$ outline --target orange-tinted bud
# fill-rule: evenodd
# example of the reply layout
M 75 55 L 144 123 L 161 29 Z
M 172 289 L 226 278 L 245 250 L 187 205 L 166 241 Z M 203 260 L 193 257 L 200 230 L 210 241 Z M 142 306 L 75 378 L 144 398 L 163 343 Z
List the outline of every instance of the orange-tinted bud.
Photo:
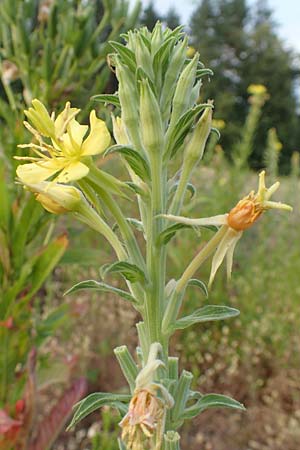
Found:
M 259 218 L 263 211 L 263 208 L 259 207 L 259 205 L 252 199 L 246 196 L 246 198 L 238 202 L 238 204 L 229 212 L 227 220 L 229 227 L 230 227 L 237 231 L 243 231 L 251 227 L 255 221 Z

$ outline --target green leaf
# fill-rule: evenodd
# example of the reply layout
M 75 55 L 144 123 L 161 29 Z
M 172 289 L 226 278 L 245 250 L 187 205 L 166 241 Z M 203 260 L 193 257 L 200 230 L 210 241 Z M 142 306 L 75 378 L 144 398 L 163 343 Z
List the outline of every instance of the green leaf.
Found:
M 184 224 L 180 223 L 176 223 L 168 227 L 159 234 L 157 238 L 157 245 L 165 245 L 175 236 L 176 232 L 182 229 L 187 228 L 192 228 L 191 226 Z
M 91 413 L 96 410 L 106 405 L 111 406 L 117 408 L 124 415 L 127 411 L 127 407 L 123 402 L 129 402 L 132 396 L 125 394 L 99 393 L 93 393 L 75 405 L 75 413 L 72 420 L 67 429 L 68 430 L 74 426 L 84 418 Z
M 219 130 L 216 128 L 212 127 L 211 129 L 211 133 L 213 133 L 217 135 L 218 141 L 221 137 L 221 134 Z
M 168 136 L 168 140 L 166 153 L 172 157 L 174 156 L 183 143 L 187 135 L 190 131 L 193 123 L 197 115 L 207 107 L 212 107 L 212 105 L 207 103 L 205 104 L 201 104 L 196 106 L 192 108 L 187 111 L 180 117 Z
M 117 262 L 110 264 L 106 264 L 100 269 L 101 277 L 104 279 L 107 274 L 112 273 L 120 273 L 124 278 L 133 283 L 144 281 L 146 278 L 144 272 L 137 266 L 128 262 L 124 261 L 119 261 L 121 262 Z
M 153 59 L 153 63 L 154 73 L 158 73 L 159 69 L 164 69 L 168 56 L 169 56 L 171 47 L 176 40 L 174 37 L 169 37 L 171 38 L 166 39 L 159 49 L 155 54 Z
M 196 192 L 196 190 L 195 186 L 191 183 L 187 183 L 186 188 L 190 193 L 191 195 L 190 199 L 191 198 L 193 198 Z M 173 184 L 169 192 L 169 194 L 171 194 L 176 191 L 179 184 L 179 182 L 177 182 Z
M 5 171 L 4 164 L 0 159 L 0 197 L 1 201 L 0 214 L 0 227 L 7 231 L 9 226 L 10 211 L 11 205 L 11 201 L 9 192 L 8 187 L 8 179 L 7 181 Z
M 237 309 L 225 306 L 213 305 L 208 305 L 196 310 L 195 312 L 190 315 L 177 320 L 173 326 L 173 329 L 184 329 L 194 324 L 203 322 L 221 320 L 233 317 L 239 315 L 239 311 Z
M 30 290 L 27 295 L 23 299 L 24 301 L 31 298 L 38 290 L 52 271 L 56 266 L 62 257 L 68 245 L 68 240 L 66 236 L 62 235 L 50 243 L 41 253 L 37 259 L 35 265 L 33 266 L 32 273 L 30 278 L 31 286 Z
M 196 75 L 197 79 L 201 78 L 206 75 L 213 76 L 214 74 L 214 73 L 211 69 L 207 68 L 202 68 L 204 69 L 198 69 L 196 73 Z
M 120 108 L 120 102 L 119 98 L 117 94 L 99 94 L 91 97 L 91 101 L 92 100 L 104 103 L 112 104 L 117 107 Z
M 129 293 L 116 287 L 107 284 L 102 282 L 99 282 L 95 280 L 85 280 L 87 281 L 83 281 L 76 284 L 63 294 L 65 295 L 69 295 L 68 294 L 74 293 L 80 290 L 91 290 L 105 292 L 109 292 L 117 294 L 121 297 L 131 302 L 135 303 L 137 302 L 135 298 Z
M 127 65 L 130 70 L 134 73 L 136 69 L 136 65 L 135 54 L 127 47 L 118 42 L 112 41 L 110 41 L 110 44 L 113 48 L 118 54 L 121 58 L 122 61 Z
M 203 281 L 196 279 L 193 278 L 189 280 L 187 284 L 189 286 L 195 286 L 201 289 L 205 296 L 208 298 L 208 291 L 206 285 Z
M 140 221 L 134 218 L 126 218 L 127 222 L 134 226 L 135 227 L 137 231 L 144 232 L 144 230 L 143 223 Z
M 183 414 L 183 419 L 190 419 L 195 417 L 207 409 L 212 408 L 218 407 L 222 407 L 240 410 L 245 410 L 244 405 L 237 401 L 227 396 L 219 394 L 208 394 L 202 396 L 194 405 L 186 409 Z
M 134 149 L 128 146 L 114 145 L 107 149 L 104 156 L 113 153 L 120 153 L 125 159 L 131 168 L 135 173 L 137 175 L 144 181 L 150 181 L 151 177 L 150 172 L 150 168 L 148 163 L 144 157 Z

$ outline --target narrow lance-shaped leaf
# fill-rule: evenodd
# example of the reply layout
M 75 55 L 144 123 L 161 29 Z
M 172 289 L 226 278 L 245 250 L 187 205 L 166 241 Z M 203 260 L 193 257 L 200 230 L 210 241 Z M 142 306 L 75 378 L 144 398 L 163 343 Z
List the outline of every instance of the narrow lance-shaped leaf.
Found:
M 120 273 L 124 278 L 133 283 L 138 282 L 145 281 L 146 278 L 144 272 L 137 266 L 126 261 L 117 262 L 110 264 L 106 264 L 99 270 L 103 279 L 106 275 L 110 273 Z
M 126 394 L 99 393 L 93 393 L 75 405 L 75 412 L 72 420 L 70 424 L 67 429 L 69 429 L 74 426 L 84 418 L 91 413 L 96 410 L 106 405 L 114 407 L 118 409 L 122 414 L 126 414 L 127 408 L 126 403 L 130 402 L 131 396 Z
M 40 255 L 35 264 L 32 271 L 31 282 L 31 287 L 29 292 L 25 298 L 28 299 L 40 288 L 46 279 L 59 262 L 65 251 L 68 245 L 68 240 L 66 236 L 62 235 L 50 243 L 43 251 Z
M 120 101 L 118 95 L 114 94 L 99 94 L 91 97 L 91 100 L 98 101 L 104 103 L 112 104 L 113 105 L 119 108 L 120 108 Z
M 203 322 L 221 320 L 233 317 L 239 315 L 239 311 L 237 309 L 225 306 L 213 305 L 208 305 L 196 310 L 195 312 L 188 316 L 178 319 L 173 326 L 173 330 L 179 329 L 183 329 L 195 324 Z
M 68 295 L 69 294 L 74 293 L 80 290 L 91 290 L 103 292 L 107 292 L 114 293 L 127 300 L 133 303 L 136 303 L 136 299 L 129 293 L 116 287 L 110 285 L 103 282 L 99 282 L 95 280 L 85 280 L 87 281 L 83 281 L 76 284 L 67 291 L 66 291 L 64 295 Z
M 177 223 L 179 224 L 174 224 L 168 227 L 164 230 L 158 235 L 157 240 L 158 244 L 160 245 L 164 244 L 165 245 L 175 236 L 176 232 L 184 228 L 192 228 L 188 225 Z
M 135 173 L 137 175 L 144 181 L 149 181 L 151 177 L 150 176 L 150 168 L 148 163 L 142 155 L 132 148 L 128 146 L 114 145 L 106 150 L 105 156 L 112 153 L 118 153 L 122 155 L 125 159 L 131 168 Z
M 187 408 L 185 410 L 182 417 L 184 419 L 190 419 L 195 417 L 207 409 L 212 408 L 218 408 L 222 407 L 234 409 L 239 410 L 245 410 L 244 405 L 230 397 L 224 395 L 218 394 L 208 394 L 202 396 L 194 405 Z
M 203 281 L 193 278 L 189 280 L 187 284 L 189 286 L 194 286 L 200 288 L 202 292 L 203 292 L 206 297 L 208 297 L 208 290 L 205 283 Z

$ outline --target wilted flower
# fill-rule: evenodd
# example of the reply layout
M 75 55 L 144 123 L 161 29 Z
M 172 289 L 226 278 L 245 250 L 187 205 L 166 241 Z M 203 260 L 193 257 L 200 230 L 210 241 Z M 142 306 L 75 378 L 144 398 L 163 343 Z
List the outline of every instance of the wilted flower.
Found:
M 33 162 L 28 164 L 20 165 L 17 169 L 17 174 L 22 182 L 32 184 L 41 182 L 55 176 L 55 181 L 65 183 L 82 178 L 88 174 L 89 168 L 82 160 L 87 157 L 101 153 L 107 148 L 110 142 L 111 138 L 104 121 L 96 117 L 95 111 L 90 112 L 90 134 L 84 139 L 89 127 L 78 123 L 75 119 L 80 110 L 72 107 L 68 101 L 63 111 L 54 120 L 54 115 L 50 116 L 44 106 L 38 99 L 32 101 L 33 107 L 24 112 L 34 127 L 25 121 L 25 125 L 38 141 L 38 144 L 31 143 L 18 146 L 23 148 L 30 147 L 37 155 L 37 157 L 14 157 L 20 160 L 28 160 Z M 45 142 L 43 137 L 49 138 L 50 143 Z
M 122 428 L 122 439 L 126 444 L 127 450 L 143 450 L 147 449 L 159 450 L 161 447 L 165 420 L 166 410 L 172 407 L 174 402 L 172 398 L 164 386 L 154 382 L 155 373 L 158 367 L 164 365 L 161 360 L 157 359 L 157 353 L 161 350 L 161 346 L 158 342 L 151 345 L 147 363 L 137 376 L 134 394 L 130 402 L 128 412 L 119 424 Z M 157 396 L 160 391 L 161 397 Z
M 183 217 L 168 215 L 163 215 L 166 219 L 194 226 L 209 226 L 207 225 L 221 226 L 216 236 L 215 242 L 216 244 L 212 251 L 216 250 L 213 258 L 209 282 L 209 285 L 211 285 L 218 269 L 226 256 L 227 264 L 227 272 L 228 278 L 230 278 L 232 267 L 234 249 L 244 230 L 248 229 L 256 222 L 263 212 L 269 209 L 278 209 L 290 211 L 292 210 L 291 206 L 278 202 L 270 201 L 271 196 L 276 192 L 280 184 L 279 182 L 274 183 L 270 188 L 266 188 L 265 183 L 265 170 L 259 174 L 259 184 L 257 193 L 251 191 L 248 195 L 238 202 L 236 206 L 231 209 L 229 213 L 202 219 L 191 219 Z

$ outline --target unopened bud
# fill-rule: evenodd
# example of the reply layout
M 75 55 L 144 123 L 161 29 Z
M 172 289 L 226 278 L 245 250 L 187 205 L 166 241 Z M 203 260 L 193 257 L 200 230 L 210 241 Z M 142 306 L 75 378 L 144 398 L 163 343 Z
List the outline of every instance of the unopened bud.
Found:
M 184 69 L 181 74 L 178 81 L 173 100 L 173 106 L 172 110 L 171 123 L 174 124 L 179 118 L 187 109 L 190 103 L 190 96 L 192 88 L 195 82 L 196 76 L 196 72 L 198 64 L 199 59 L 199 55 L 197 52 L 194 57 L 190 62 Z
M 138 112 L 139 104 L 137 92 L 134 78 L 130 74 L 128 69 L 124 68 L 120 61 L 116 57 L 116 72 L 117 78 L 119 82 L 119 87 L 118 91 L 122 112 L 122 118 L 128 132 L 130 139 L 135 146 L 140 146 L 139 127 L 139 117 Z
M 151 154 L 157 152 L 161 152 L 162 150 L 164 137 L 163 136 L 163 129 L 160 109 L 158 103 L 152 90 L 149 84 L 148 80 L 142 80 L 140 84 L 140 110 L 141 126 L 142 138 L 145 149 Z
M 78 211 L 83 200 L 81 193 L 78 189 L 72 186 L 63 185 L 50 182 L 42 182 L 35 184 L 25 184 L 26 188 L 35 194 L 36 200 L 40 202 L 43 207 L 48 211 L 55 214 L 60 214 L 68 212 L 74 212 Z
M 51 119 L 47 110 L 43 104 L 39 100 L 35 99 L 32 102 L 33 107 L 32 107 L 25 111 L 25 114 L 35 128 L 39 132 L 43 135 L 47 137 L 55 137 L 55 130 L 54 123 Z
M 211 130 L 212 118 L 212 105 L 211 107 L 207 107 L 197 123 L 190 141 L 189 142 L 186 149 L 185 158 L 192 163 L 195 164 L 202 158 L 206 143 Z
M 121 117 L 116 117 L 112 115 L 113 135 L 115 140 L 118 145 L 128 145 L 129 141 L 128 136 L 126 132 L 126 129 L 122 120 Z

